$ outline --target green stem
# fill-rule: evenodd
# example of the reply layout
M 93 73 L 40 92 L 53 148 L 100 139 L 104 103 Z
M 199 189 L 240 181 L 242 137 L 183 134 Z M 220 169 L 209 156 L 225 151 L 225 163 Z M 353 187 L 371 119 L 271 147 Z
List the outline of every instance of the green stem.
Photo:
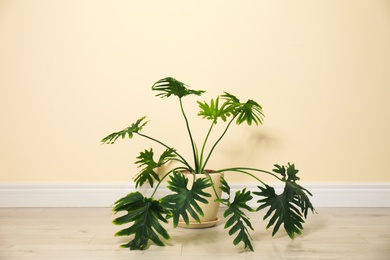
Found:
M 136 133 L 143 137 L 158 143 L 168 149 L 174 150 L 172 151 L 180 158 L 182 163 L 187 166 L 190 171 L 193 171 L 192 167 L 190 165 L 177 151 L 172 148 L 168 146 L 162 142 L 147 135 L 142 134 L 138 132 Z
M 181 98 L 179 98 L 181 111 L 186 123 L 187 131 L 189 135 L 192 148 L 194 163 L 195 167 L 195 171 L 198 172 L 199 166 L 199 162 L 197 159 L 195 144 L 193 139 L 189 124 L 189 122 L 185 113 L 182 102 Z
M 212 186 L 211 186 L 213 189 L 214 193 L 217 198 L 217 199 L 221 199 L 220 198 L 218 195 L 216 188 L 212 179 L 209 173 L 205 172 L 207 173 L 205 173 L 207 177 L 208 177 L 210 181 Z M 215 173 L 217 172 L 212 172 Z
M 203 158 L 205 147 L 209 137 L 214 125 L 215 125 L 214 121 L 213 121 L 209 129 L 203 144 L 200 157 L 200 167 L 202 170 L 203 171 L 204 169 L 203 164 L 204 166 L 203 162 Z M 200 173 L 202 173 L 201 171 Z
M 167 176 L 168 176 L 174 171 L 181 170 L 179 169 L 185 170 L 189 170 L 188 168 L 184 167 L 178 167 L 173 169 L 172 169 L 165 174 L 160 180 L 156 186 L 151 196 L 152 197 L 154 196 L 158 189 L 160 185 Z
M 283 182 L 284 180 L 275 174 L 271 172 L 259 169 L 254 168 L 242 167 L 236 167 L 232 168 L 229 168 L 221 169 L 214 172 L 226 172 L 231 171 L 240 172 L 248 175 L 252 177 L 258 181 L 265 185 L 265 183 L 260 179 L 254 175 L 248 172 L 249 171 L 253 171 L 265 173 L 274 177 Z
M 218 143 L 220 142 L 226 133 L 229 128 L 231 124 L 234 120 L 237 115 L 237 113 L 231 120 L 226 127 L 224 131 L 217 141 L 215 142 L 208 155 L 206 159 L 206 160 L 202 166 L 201 172 L 203 172 L 205 168 L 206 164 L 207 165 L 209 158 L 210 160 L 211 155 L 213 152 Z

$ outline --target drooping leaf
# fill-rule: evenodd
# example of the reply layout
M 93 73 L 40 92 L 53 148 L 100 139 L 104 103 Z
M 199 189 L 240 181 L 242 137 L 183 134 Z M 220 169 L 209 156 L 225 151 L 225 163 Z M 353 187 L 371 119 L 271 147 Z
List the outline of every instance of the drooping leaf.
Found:
M 154 186 L 154 181 L 160 181 L 160 179 L 158 175 L 154 170 L 154 168 L 145 167 L 135 176 L 134 181 L 136 185 L 136 188 L 143 186 L 146 183 L 144 182 L 148 182 L 151 188 L 152 187 Z
M 236 106 L 240 105 L 240 101 L 236 96 L 231 94 L 227 92 L 224 92 L 224 94 L 220 96 L 225 100 L 228 101 L 230 105 L 235 106 Z
M 113 220 L 113 224 L 120 225 L 131 223 L 130 227 L 118 231 L 115 235 L 118 236 L 129 236 L 134 235 L 133 239 L 126 244 L 121 245 L 121 247 L 129 248 L 131 250 L 142 250 L 147 249 L 150 241 L 160 246 L 165 246 L 161 238 L 161 237 L 167 240 L 171 238 L 168 233 L 161 224 L 160 221 L 166 223 L 168 222 L 164 216 L 170 213 L 160 205 L 162 204 L 152 198 L 147 198 L 138 192 L 133 192 L 118 200 L 115 204 L 113 210 L 116 213 L 124 211 L 126 212 L 126 214 Z
M 239 110 L 239 115 L 238 115 L 236 123 L 239 124 L 243 124 L 241 123 L 245 122 L 249 125 L 251 125 L 253 121 L 256 125 L 262 124 L 264 115 L 262 111 L 262 107 L 255 101 L 253 100 L 249 100 L 245 103 L 243 103 Z
M 303 229 L 302 223 L 304 223 L 302 216 L 299 211 L 294 205 L 294 204 L 289 202 L 287 196 L 285 192 L 283 194 L 277 195 L 273 187 L 267 186 L 264 188 L 259 186 L 260 192 L 253 193 L 257 195 L 267 197 L 257 202 L 263 204 L 256 210 L 260 210 L 264 208 L 269 206 L 270 208 L 264 217 L 264 220 L 271 216 L 271 217 L 267 226 L 267 229 L 275 224 L 272 234 L 273 237 L 279 229 L 282 224 L 284 224 L 284 227 L 288 235 L 293 239 L 295 234 L 301 234 L 301 229 Z
M 296 206 L 300 207 L 301 212 L 305 218 L 307 218 L 307 214 L 310 209 L 315 214 L 315 210 L 310 200 L 309 196 L 313 195 L 306 189 L 300 185 L 295 182 L 286 182 L 286 193 L 288 198 L 291 199 Z
M 222 186 L 220 186 L 220 190 L 221 188 L 222 192 L 226 193 L 229 197 L 228 199 L 222 199 L 222 198 L 220 199 L 224 202 L 229 202 L 230 196 L 230 192 L 231 188 L 230 187 L 225 179 L 226 178 L 222 178 L 220 179 Z
M 253 251 L 252 239 L 249 233 L 249 229 L 253 230 L 249 217 L 247 217 L 243 210 L 246 210 L 251 212 L 254 211 L 247 203 L 253 198 L 250 191 L 247 191 L 245 188 L 236 192 L 234 197 L 233 202 L 230 202 L 231 198 L 230 193 L 230 188 L 226 181 L 222 178 L 221 180 L 222 186 L 220 187 L 222 191 L 228 194 L 228 198 L 222 198 L 218 200 L 222 203 L 227 206 L 227 208 L 224 213 L 224 218 L 230 217 L 225 224 L 224 229 L 230 228 L 229 235 L 238 234 L 233 241 L 233 244 L 236 245 L 243 241 L 244 245 L 244 248 L 248 248 Z
M 147 118 L 144 116 L 136 121 L 136 123 L 131 124 L 131 126 L 124 129 L 118 132 L 115 132 L 103 138 L 101 141 L 104 144 L 112 144 L 120 137 L 122 137 L 123 140 L 126 136 L 127 135 L 130 139 L 133 137 L 134 133 L 137 133 L 141 131 L 144 125 L 145 126 L 146 125 L 148 121 L 144 122 L 144 120 Z
M 173 223 L 174 227 L 178 226 L 179 217 L 181 216 L 188 227 L 189 223 L 189 215 L 193 218 L 200 223 L 199 215 L 203 217 L 204 213 L 198 203 L 202 203 L 206 204 L 208 203 L 205 197 L 211 197 L 210 194 L 205 192 L 204 189 L 210 187 L 212 182 L 207 178 L 197 178 L 193 183 L 191 189 L 187 189 L 188 180 L 183 174 L 177 171 L 174 171 L 172 176 L 170 176 L 170 181 L 168 181 L 168 188 L 174 193 L 170 195 L 165 196 L 162 200 L 163 205 L 169 209 L 172 213 L 173 219 Z
M 310 201 L 308 195 L 312 196 L 310 192 L 295 182 L 298 178 L 296 175 L 299 170 L 296 170 L 294 165 L 287 164 L 287 168 L 288 178 L 285 182 L 283 194 L 277 195 L 274 188 L 270 186 L 260 187 L 259 185 L 260 192 L 254 192 L 255 195 L 265 197 L 257 202 L 261 205 L 256 209 L 259 210 L 270 207 L 264 217 L 264 220 L 270 217 L 267 227 L 268 228 L 274 225 L 272 235 L 276 234 L 282 224 L 290 238 L 294 238 L 295 234 L 300 234 L 303 229 L 304 218 L 307 217 L 308 210 L 314 212 L 314 208 Z M 283 176 L 285 176 L 286 168 L 278 165 L 274 165 L 278 168 L 273 171 L 278 172 Z
M 225 92 L 224 91 L 224 95 L 222 95 L 222 99 L 223 97 L 229 105 L 229 107 L 234 108 L 235 113 L 233 114 L 237 116 L 236 123 L 239 125 L 245 122 L 249 125 L 253 125 L 251 124 L 254 123 L 257 125 L 262 124 L 264 116 L 262 109 L 262 108 L 256 101 L 252 100 L 248 100 L 247 102 L 243 103 L 235 96 L 229 93 Z
M 206 91 L 200 90 L 195 90 L 189 89 L 187 85 L 184 83 L 179 81 L 174 78 L 170 77 L 168 77 L 161 79 L 153 84 L 152 89 L 153 91 L 157 91 L 159 92 L 156 96 L 164 97 L 168 97 L 172 95 L 176 96 L 180 98 L 181 98 L 188 95 L 196 95 L 200 96 L 201 94 L 205 92 Z

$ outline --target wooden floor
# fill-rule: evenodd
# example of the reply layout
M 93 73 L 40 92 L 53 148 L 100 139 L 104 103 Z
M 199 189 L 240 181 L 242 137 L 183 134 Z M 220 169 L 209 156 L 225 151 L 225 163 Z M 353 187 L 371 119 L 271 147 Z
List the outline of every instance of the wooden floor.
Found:
M 265 230 L 265 224 L 262 220 L 262 215 L 250 215 L 256 229 L 252 234 L 254 241 L 255 252 L 244 251 L 241 245 L 235 247 L 232 243 L 232 239 L 223 228 L 223 219 L 216 227 L 201 230 L 177 229 L 168 228 L 172 238 L 165 247 L 152 246 L 146 251 L 131 251 L 118 247 L 121 243 L 125 242 L 126 238 L 112 237 L 119 227 L 112 225 L 113 214 L 109 208 L 0 208 L 0 260 L 57 260 L 70 259 L 99 260 L 158 259 L 162 260 L 177 259 L 185 260 L 198 259 L 222 259 L 336 259 L 367 259 L 390 260 L 390 208 L 323 208 L 317 209 L 318 214 L 309 216 L 303 235 L 291 241 L 283 231 L 272 238 L 269 230 Z

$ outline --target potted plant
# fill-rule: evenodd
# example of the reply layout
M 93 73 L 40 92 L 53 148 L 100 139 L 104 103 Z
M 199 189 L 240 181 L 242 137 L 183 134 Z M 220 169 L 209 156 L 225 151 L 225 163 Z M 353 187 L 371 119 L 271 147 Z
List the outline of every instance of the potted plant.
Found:
M 238 125 L 245 123 L 249 125 L 261 125 L 264 117 L 262 108 L 254 99 L 242 103 L 235 95 L 225 92 L 209 102 L 197 101 L 200 111 L 198 115 L 204 119 L 210 120 L 210 126 L 201 145 L 197 146 L 192 134 L 189 121 L 183 105 L 183 98 L 190 95 L 202 95 L 205 91 L 192 89 L 187 85 L 171 77 L 160 79 L 151 88 L 162 98 L 174 96 L 178 98 L 179 106 L 189 137 L 189 141 L 192 153 L 192 163 L 173 147 L 141 131 L 147 123 L 146 116 L 141 117 L 128 127 L 120 131 L 112 133 L 101 140 L 102 144 L 112 144 L 119 138 L 138 136 L 152 141 L 165 149 L 158 159 L 154 159 L 154 152 L 152 148 L 142 151 L 135 162 L 141 169 L 135 177 L 136 188 L 146 185 L 153 189 L 152 196 L 144 196 L 140 191 L 134 191 L 116 201 L 113 208 L 114 213 L 122 212 L 126 214 L 114 219 L 113 223 L 119 225 L 130 224 L 130 226 L 117 232 L 116 236 L 132 236 L 131 240 L 122 246 L 131 250 L 144 249 L 148 248 L 150 242 L 160 246 L 164 246 L 163 239 L 170 239 L 169 234 L 163 225 L 171 218 L 175 229 L 181 221 L 187 225 L 194 221 L 201 224 L 204 211 L 200 206 L 212 203 L 222 203 L 225 207 L 223 216 L 227 219 L 224 228 L 229 230 L 229 235 L 235 235 L 233 245 L 243 242 L 244 248 L 254 251 L 249 231 L 254 229 L 246 212 L 256 212 L 262 209 L 268 208 L 263 219 L 269 221 L 267 228 L 273 226 L 272 236 L 277 232 L 282 224 L 288 235 L 292 238 L 297 234 L 301 234 L 303 224 L 309 210 L 314 212 L 314 208 L 308 197 L 313 195 L 306 189 L 298 184 L 297 170 L 293 164 L 281 165 L 275 164 L 272 172 L 248 167 L 239 167 L 208 170 L 207 165 L 215 149 L 234 122 Z M 229 186 L 222 173 L 226 174 L 231 173 L 245 174 L 254 178 L 259 184 L 257 191 L 251 191 L 244 188 L 232 194 Z M 273 176 L 285 185 L 282 194 L 277 194 L 274 188 L 263 182 L 255 173 L 263 173 Z M 207 152 L 206 146 L 210 140 L 210 135 L 216 124 L 221 121 L 225 123 L 224 129 L 212 144 Z M 166 179 L 172 194 L 159 198 L 154 196 L 161 183 Z M 253 208 L 247 204 L 257 195 L 258 208 Z M 161 174 L 157 174 L 160 168 L 168 168 Z M 207 202 L 206 198 L 214 196 L 212 202 Z M 219 174 L 216 179 L 211 178 L 213 174 Z M 163 167 L 173 162 L 173 167 Z M 222 190 L 224 196 L 220 195 Z

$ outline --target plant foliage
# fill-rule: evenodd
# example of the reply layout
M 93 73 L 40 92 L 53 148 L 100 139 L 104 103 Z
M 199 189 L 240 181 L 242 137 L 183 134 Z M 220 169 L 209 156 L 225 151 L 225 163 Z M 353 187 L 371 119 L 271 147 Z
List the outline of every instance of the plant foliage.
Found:
M 137 175 L 135 178 L 136 187 L 141 186 L 146 182 L 148 182 L 152 188 L 155 181 L 160 181 L 158 174 L 155 170 L 171 160 L 173 160 L 176 156 L 173 149 L 166 149 L 160 156 L 157 162 L 154 159 L 154 153 L 152 148 L 149 150 L 145 150 L 144 152 L 140 152 L 140 154 L 137 158 L 138 160 L 134 163 L 139 165 L 138 168 L 142 167 L 141 171 Z
M 187 85 L 171 77 L 168 77 L 161 79 L 155 83 L 152 87 L 152 90 L 160 92 L 160 93 L 155 96 L 166 97 L 168 97 L 172 95 L 176 96 L 180 98 L 192 94 L 200 96 L 201 94 L 205 92 L 206 91 L 200 90 L 195 90 L 189 89 Z
M 129 127 L 126 128 L 118 132 L 115 132 L 107 136 L 100 141 L 104 144 L 114 144 L 116 140 L 121 136 L 123 140 L 126 136 L 126 135 L 131 139 L 134 135 L 135 133 L 139 133 L 142 129 L 147 123 L 147 120 L 145 123 L 146 116 L 144 116 L 139 119 Z
M 133 192 L 122 198 L 117 201 L 113 209 L 115 213 L 123 211 L 127 212 L 126 214 L 113 220 L 113 224 L 120 225 L 131 223 L 133 224 L 129 227 L 119 231 L 114 235 L 119 236 L 127 236 L 134 235 L 134 238 L 126 244 L 123 244 L 122 247 L 128 248 L 131 250 L 143 250 L 147 248 L 149 240 L 160 246 L 165 246 L 160 237 L 168 240 L 170 237 L 168 233 L 161 224 L 160 221 L 167 223 L 166 217 L 163 217 L 169 212 L 163 207 L 162 207 L 160 202 L 153 199 L 144 197 L 140 192 Z
M 203 216 L 204 214 L 199 204 L 200 203 L 208 204 L 208 202 L 204 197 L 211 197 L 210 194 L 203 191 L 206 188 L 211 186 L 210 180 L 206 178 L 197 178 L 193 183 L 190 189 L 188 187 L 188 179 L 181 173 L 177 171 L 174 171 L 172 176 L 170 176 L 170 181 L 168 181 L 168 188 L 174 193 L 166 196 L 162 200 L 164 206 L 171 211 L 173 218 L 173 223 L 174 227 L 178 227 L 179 217 L 181 216 L 188 227 L 189 223 L 189 218 L 188 214 L 198 222 L 201 223 L 199 216 Z
M 224 99 L 225 99 L 225 103 L 229 104 L 229 107 L 233 107 L 235 109 L 234 116 L 237 117 L 236 122 L 239 125 L 245 122 L 247 122 L 248 125 L 252 125 L 252 121 L 253 122 L 257 125 L 262 124 L 264 116 L 262 109 L 262 107 L 255 101 L 249 99 L 244 103 L 240 102 L 240 100 L 235 96 L 229 93 L 225 92 L 224 93 L 224 94 L 220 96 Z
M 131 236 L 132 240 L 121 246 L 133 249 L 146 249 L 151 242 L 160 246 L 164 246 L 163 239 L 170 239 L 169 235 L 162 225 L 172 218 L 173 227 L 177 227 L 180 218 L 188 225 L 191 217 L 199 223 L 203 212 L 200 205 L 206 203 L 211 194 L 207 193 L 205 189 L 212 186 L 211 178 L 195 178 L 196 174 L 207 173 L 206 167 L 215 149 L 233 124 L 240 125 L 244 123 L 257 126 L 262 124 L 264 116 L 262 108 L 259 103 L 251 99 L 243 102 L 233 94 L 225 92 L 207 102 L 196 101 L 199 108 L 198 116 L 208 120 L 210 124 L 202 143 L 198 146 L 192 133 L 189 119 L 186 113 L 182 98 L 191 95 L 200 96 L 206 91 L 200 90 L 194 90 L 184 83 L 171 77 L 166 77 L 155 82 L 152 87 L 158 97 L 169 97 L 173 96 L 177 98 L 181 114 L 184 120 L 192 151 L 192 163 L 188 160 L 178 151 L 171 146 L 148 134 L 144 134 L 143 129 L 147 123 L 146 116 L 142 117 L 123 130 L 109 134 L 101 140 L 101 144 L 114 144 L 118 138 L 131 138 L 138 136 L 166 148 L 161 155 L 155 158 L 153 148 L 143 150 L 139 155 L 135 163 L 140 169 L 134 179 L 137 188 L 147 184 L 154 189 L 151 197 L 144 197 L 140 192 L 133 192 L 118 200 L 114 206 L 114 213 L 125 212 L 123 216 L 116 218 L 113 222 L 118 225 L 130 224 L 130 227 L 121 230 L 115 234 L 121 236 Z M 214 187 L 217 197 L 217 201 L 227 206 L 223 216 L 227 219 L 224 229 L 229 229 L 229 235 L 234 236 L 233 245 L 243 244 L 246 249 L 253 251 L 252 239 L 249 232 L 253 229 L 250 219 L 245 213 L 267 209 L 263 219 L 268 221 L 267 228 L 273 227 L 272 236 L 276 233 L 282 225 L 291 238 L 302 232 L 304 220 L 307 216 L 309 210 L 315 212 L 309 198 L 313 194 L 298 184 L 298 171 L 292 163 L 282 167 L 276 163 L 272 172 L 254 168 L 242 167 L 235 167 L 223 169 L 213 169 L 215 173 L 230 172 L 249 175 L 262 184 L 253 194 L 262 197 L 257 201 L 259 205 L 255 211 L 248 204 L 253 198 L 252 193 L 244 188 L 231 195 L 231 190 L 226 180 L 222 178 L 222 191 L 227 194 L 227 198 L 219 198 Z M 269 174 L 285 184 L 282 194 L 276 194 L 275 189 L 262 181 L 255 173 Z M 166 177 L 168 181 L 168 187 L 173 193 L 158 200 L 154 198 L 155 193 Z M 184 170 L 194 175 L 194 180 L 189 183 L 189 179 L 183 174 Z M 224 125 L 215 136 L 215 126 L 218 122 Z M 166 167 L 169 162 L 176 163 L 171 170 Z M 181 131 L 176 128 L 171 128 L 166 131 Z M 160 169 L 168 169 L 161 173 Z
M 295 175 L 299 172 L 295 168 L 294 164 L 288 164 L 286 169 L 286 166 L 275 165 L 276 169 L 273 171 L 282 175 L 285 180 L 285 186 L 282 194 L 277 195 L 274 188 L 268 185 L 264 187 L 257 186 L 261 192 L 254 192 L 255 195 L 266 197 L 258 201 L 261 205 L 256 209 L 259 210 L 269 207 L 268 211 L 264 217 L 264 220 L 271 216 L 267 228 L 268 228 L 274 225 L 272 236 L 274 236 L 282 224 L 283 224 L 286 231 L 290 238 L 294 238 L 296 234 L 301 234 L 301 230 L 303 229 L 304 218 L 306 218 L 309 208 L 314 213 L 314 208 L 309 199 L 308 195 L 312 195 L 309 191 L 296 183 L 299 178 Z
M 253 251 L 252 239 L 249 233 L 249 229 L 253 230 L 249 217 L 247 217 L 243 210 L 246 210 L 252 212 L 254 211 L 247 203 L 253 198 L 249 191 L 245 189 L 237 191 L 233 200 L 231 203 L 230 187 L 226 181 L 222 177 L 221 182 L 223 186 L 221 187 L 222 191 L 228 194 L 228 198 L 224 199 L 219 199 L 220 202 L 227 206 L 223 216 L 226 218 L 230 216 L 230 217 L 225 224 L 224 229 L 230 228 L 229 235 L 232 235 L 238 232 L 237 237 L 233 240 L 233 244 L 236 245 L 243 241 L 244 244 L 244 248 L 248 248 Z
M 233 115 L 234 110 L 234 106 L 233 106 L 226 101 L 220 107 L 219 104 L 219 97 L 218 97 L 214 100 L 213 98 L 209 103 L 205 102 L 202 102 L 198 101 L 198 104 L 201 110 L 198 114 L 198 115 L 209 120 L 213 120 L 216 124 L 218 118 L 221 118 L 225 123 L 227 119 L 227 118 Z

